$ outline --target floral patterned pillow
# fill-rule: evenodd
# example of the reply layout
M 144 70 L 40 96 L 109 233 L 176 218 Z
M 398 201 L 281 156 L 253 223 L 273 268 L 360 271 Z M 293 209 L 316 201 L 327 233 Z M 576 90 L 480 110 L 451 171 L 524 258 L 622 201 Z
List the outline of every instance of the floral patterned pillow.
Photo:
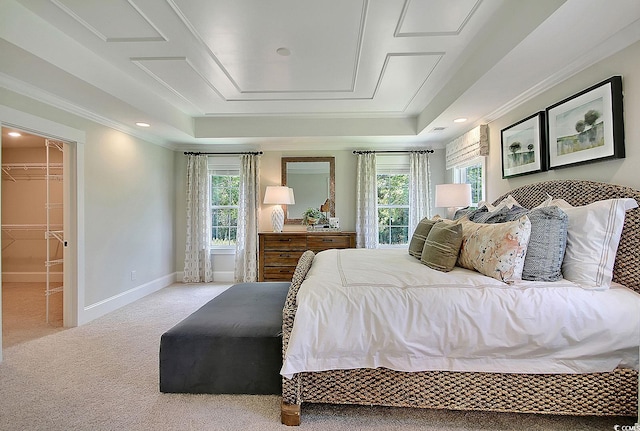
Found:
M 531 223 L 526 215 L 517 220 L 498 224 L 474 223 L 465 218 L 460 220 L 463 230 L 463 239 L 457 265 L 469 269 L 475 270 L 483 274 L 508 283 L 521 279 L 526 253 L 531 231 Z

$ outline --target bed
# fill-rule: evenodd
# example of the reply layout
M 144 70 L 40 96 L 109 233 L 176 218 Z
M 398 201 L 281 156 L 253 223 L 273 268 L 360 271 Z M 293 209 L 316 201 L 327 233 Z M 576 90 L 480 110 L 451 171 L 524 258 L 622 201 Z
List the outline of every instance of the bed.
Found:
M 325 271 L 327 283 L 335 283 L 354 289 L 367 280 L 366 272 L 349 269 L 364 256 L 364 263 L 370 259 L 361 253 L 354 262 L 342 251 L 322 252 L 315 263 L 316 254 L 306 251 L 298 263 L 283 311 L 283 396 L 281 410 L 282 423 L 289 425 L 300 424 L 301 403 L 354 404 L 443 409 L 576 415 L 605 415 L 636 416 L 638 403 L 638 319 L 640 306 L 640 212 L 634 203 L 632 209 L 624 210 L 624 224 L 615 249 L 608 258 L 612 262 L 611 286 L 606 289 L 570 286 L 571 282 L 563 280 L 535 286 L 507 285 L 495 286 L 495 279 L 486 276 L 479 287 L 465 279 L 467 270 L 457 268 L 450 272 L 464 278 L 454 280 L 452 291 L 460 292 L 467 290 L 477 300 L 478 291 L 495 289 L 505 295 L 496 301 L 516 310 L 530 299 L 541 310 L 550 306 L 536 302 L 545 296 L 554 296 L 557 301 L 575 309 L 567 321 L 581 320 L 582 327 L 593 329 L 593 333 L 583 334 L 586 340 L 576 344 L 573 335 L 579 329 L 567 329 L 559 340 L 571 338 L 575 356 L 554 364 L 554 358 L 568 358 L 553 352 L 541 352 L 522 342 L 522 333 L 513 334 L 520 343 L 492 355 L 514 356 L 522 360 L 517 364 L 478 357 L 479 352 L 471 352 L 468 356 L 479 360 L 459 361 L 459 351 L 447 359 L 446 354 L 460 347 L 460 341 L 447 346 L 442 338 L 435 340 L 441 351 L 432 355 L 431 361 L 397 361 L 394 355 L 371 355 L 371 351 L 356 355 L 346 363 L 332 363 L 332 357 L 311 364 L 304 362 L 305 350 L 318 348 L 307 344 L 314 338 L 322 338 L 323 329 L 315 328 L 316 336 L 295 334 L 311 321 L 301 312 L 295 325 L 297 309 L 308 307 L 307 298 L 317 296 L 309 287 Z M 604 200 L 630 198 L 640 203 L 640 191 L 627 187 L 588 181 L 558 180 L 519 187 L 496 199 L 494 206 L 511 198 L 523 207 L 532 208 L 547 202 L 549 198 L 562 199 L 572 206 L 577 207 Z M 390 290 L 401 290 L 404 283 L 418 290 L 446 291 L 446 282 L 439 278 L 441 285 L 433 290 L 395 274 L 398 279 L 394 281 L 394 271 L 387 271 L 389 278 L 379 277 L 379 283 L 390 286 L 375 286 L 385 297 Z M 396 333 L 410 333 L 413 326 L 430 334 L 434 327 L 420 327 L 411 316 Z M 590 342 L 600 349 L 584 361 L 581 349 Z M 595 303 L 613 298 L 613 303 L 600 307 L 581 302 L 588 296 L 595 298 Z M 448 316 L 453 320 L 475 313 L 471 310 Z M 495 336 L 482 339 L 481 349 L 495 342 Z M 525 325 L 526 319 L 509 326 L 507 332 Z M 396 265 L 394 259 L 410 259 L 391 254 L 384 258 Z M 470 340 L 476 337 L 470 330 L 459 331 Z M 330 266 L 343 266 L 335 273 L 327 272 Z M 407 309 L 401 314 L 413 316 L 416 309 Z M 448 327 L 435 332 L 447 334 L 453 331 Z M 607 320 L 614 320 L 612 328 L 604 328 Z M 369 339 L 381 340 L 382 336 L 368 334 Z M 433 306 L 429 312 L 437 315 L 439 307 Z M 540 315 L 561 314 L 557 309 Z M 556 292 L 552 295 L 540 295 L 545 290 Z M 317 297 L 315 307 L 326 300 Z M 616 333 L 628 340 L 613 339 Z M 471 284 L 468 289 L 461 288 L 466 282 Z M 334 352 L 345 352 L 334 345 Z M 503 327 L 511 317 L 498 324 Z M 377 325 L 364 322 L 361 327 Z M 591 221 L 580 221 L 589 227 Z M 533 319 L 536 312 L 528 311 Z M 317 351 L 307 355 L 314 358 Z

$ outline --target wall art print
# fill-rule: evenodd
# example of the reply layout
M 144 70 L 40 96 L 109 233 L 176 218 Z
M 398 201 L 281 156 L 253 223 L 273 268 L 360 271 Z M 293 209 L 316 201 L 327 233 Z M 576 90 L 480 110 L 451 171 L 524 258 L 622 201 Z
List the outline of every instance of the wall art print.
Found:
M 506 128 L 501 130 L 502 170 L 502 178 L 507 178 L 539 172 L 546 170 L 545 120 L 545 112 L 541 111 L 514 124 Z
M 551 106 L 546 109 L 547 121 L 548 166 L 550 169 L 610 159 L 625 158 L 623 110 L 622 80 L 621 76 L 615 76 Z

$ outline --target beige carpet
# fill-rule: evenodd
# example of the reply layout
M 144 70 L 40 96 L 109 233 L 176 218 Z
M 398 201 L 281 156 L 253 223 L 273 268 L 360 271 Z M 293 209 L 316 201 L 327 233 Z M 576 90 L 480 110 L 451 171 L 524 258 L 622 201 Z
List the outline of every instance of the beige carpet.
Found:
M 265 431 L 293 429 L 279 423 L 279 396 L 244 396 L 163 394 L 158 391 L 158 356 L 159 340 L 162 333 L 225 289 L 229 285 L 174 285 L 81 327 L 67 329 L 4 349 L 4 362 L 0 364 L 0 430 L 65 430 L 184 430 Z M 303 405 L 301 430 L 400 431 L 437 430 L 613 430 L 615 425 L 629 425 L 635 423 L 633 418 L 562 417 L 474 412 L 461 412 L 352 406 Z

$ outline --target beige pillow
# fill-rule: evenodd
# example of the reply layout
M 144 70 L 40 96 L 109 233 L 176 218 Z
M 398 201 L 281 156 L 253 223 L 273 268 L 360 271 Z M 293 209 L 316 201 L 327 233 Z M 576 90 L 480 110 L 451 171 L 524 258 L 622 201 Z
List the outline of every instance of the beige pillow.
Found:
M 434 225 L 427 236 L 421 256 L 421 262 L 429 267 L 440 271 L 447 272 L 451 271 L 455 267 L 462 241 L 462 225 L 458 223 L 441 222 Z
M 420 260 L 423 250 L 425 241 L 430 231 L 435 224 L 442 220 L 437 219 L 431 220 L 425 217 L 420 221 L 413 234 L 409 246 L 408 251 L 410 255 Z
M 457 264 L 462 267 L 475 270 L 483 274 L 505 282 L 510 282 L 521 279 L 529 239 L 531 231 L 531 223 L 526 215 L 517 220 L 509 222 L 494 224 L 475 223 L 464 218 L 460 220 L 463 230 L 463 239 Z

